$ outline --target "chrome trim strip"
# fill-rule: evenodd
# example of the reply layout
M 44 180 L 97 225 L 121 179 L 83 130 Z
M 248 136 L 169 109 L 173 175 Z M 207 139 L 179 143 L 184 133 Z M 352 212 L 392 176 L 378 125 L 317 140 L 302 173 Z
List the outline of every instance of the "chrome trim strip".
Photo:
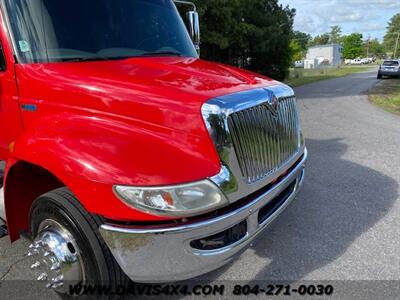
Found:
M 12 30 L 11 24 L 8 11 L 4 2 L 4 0 L 0 0 L 0 10 L 4 20 L 4 24 L 6 31 L 7 36 L 8 34 L 9 39 L 11 42 L 11 48 L 13 52 L 13 54 L 16 60 L 15 63 L 19 63 L 20 61 L 19 52 L 16 50 L 18 49 L 16 41 L 13 33 Z
M 1 220 L 6 220 L 5 208 L 4 195 L 4 187 L 0 188 L 0 226 L 2 222 Z
M 263 88 L 259 88 L 214 98 L 205 103 L 202 108 L 202 113 L 205 123 L 219 155 L 221 160 L 221 169 L 220 173 L 210 178 L 216 184 L 223 190 L 231 203 L 236 201 L 262 188 L 279 177 L 299 159 L 304 154 L 305 148 L 304 141 L 302 137 L 300 123 L 296 114 L 293 114 L 299 131 L 298 144 L 298 150 L 284 162 L 273 172 L 265 174 L 261 179 L 249 183 L 248 179 L 243 176 L 233 143 L 228 122 L 230 116 L 235 113 L 244 110 L 249 109 L 262 104 L 273 106 L 274 97 L 280 99 L 284 99 L 295 96 L 292 89 L 286 85 L 280 84 Z
M 187 5 L 192 6 L 192 7 L 195 12 L 197 11 L 197 7 L 196 7 L 195 3 L 189 1 L 181 0 L 173 0 L 174 3 L 177 3 Z
M 307 157 L 307 151 L 305 150 L 303 159 L 287 176 L 265 193 L 255 198 L 252 202 L 224 215 L 203 221 L 185 225 L 174 225 L 155 228 L 149 227 L 127 227 L 105 224 L 100 227 L 100 233 L 120 266 L 133 281 L 150 283 L 155 282 L 170 282 L 192 278 L 218 268 L 242 252 L 294 199 L 300 188 L 304 177 L 304 168 Z M 197 239 L 208 237 L 237 225 L 245 219 L 247 223 L 247 234 L 240 240 L 233 244 L 223 248 L 208 251 L 191 248 L 190 242 Z M 262 223 L 258 224 L 258 214 L 260 210 L 295 181 L 296 183 L 291 195 L 287 199 L 277 210 Z

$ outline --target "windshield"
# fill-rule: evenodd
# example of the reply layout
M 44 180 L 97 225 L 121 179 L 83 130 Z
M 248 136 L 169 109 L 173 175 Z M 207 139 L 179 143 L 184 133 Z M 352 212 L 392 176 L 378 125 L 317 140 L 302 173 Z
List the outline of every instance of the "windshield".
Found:
M 382 64 L 385 66 L 398 66 L 399 64 L 399 62 L 395 61 L 386 61 Z
M 54 0 L 5 0 L 17 55 L 21 63 L 33 63 L 117 59 L 141 56 L 176 56 L 197 57 L 197 54 L 180 16 L 171 0 L 70 0 L 66 1 Z

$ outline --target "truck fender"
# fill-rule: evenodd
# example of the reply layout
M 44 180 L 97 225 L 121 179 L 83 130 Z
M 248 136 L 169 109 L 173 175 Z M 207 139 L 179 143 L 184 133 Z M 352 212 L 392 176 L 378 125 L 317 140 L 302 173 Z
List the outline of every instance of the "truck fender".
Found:
M 26 229 L 29 209 L 33 200 L 48 188 L 56 188 L 60 185 L 68 187 L 76 196 L 87 211 L 113 220 L 132 221 L 166 220 L 164 218 L 145 214 L 127 206 L 114 195 L 112 188 L 114 184 L 140 186 L 169 185 L 200 180 L 219 173 L 220 163 L 210 139 L 192 135 L 174 130 L 132 120 L 124 120 L 86 115 L 79 115 L 65 112 L 45 116 L 27 129 L 11 147 L 10 159 L 6 171 L 5 203 L 8 226 L 12 227 L 13 237 L 20 231 Z M 21 162 L 41 169 L 45 180 L 50 180 L 50 185 L 37 178 L 28 178 L 34 182 L 21 182 L 26 174 L 21 174 Z M 15 192 L 20 189 L 34 189 L 34 192 L 23 195 Z M 22 200 L 21 195 L 29 198 Z

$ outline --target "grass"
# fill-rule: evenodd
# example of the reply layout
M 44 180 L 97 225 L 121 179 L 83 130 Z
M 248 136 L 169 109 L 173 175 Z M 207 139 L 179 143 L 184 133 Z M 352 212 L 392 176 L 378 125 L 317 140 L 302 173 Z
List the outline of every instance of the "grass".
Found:
M 384 79 L 374 88 L 369 92 L 369 98 L 372 103 L 376 105 L 389 112 L 394 113 L 400 115 L 400 79 Z
M 317 69 L 292 69 L 291 68 L 289 78 L 284 82 L 293 87 L 300 86 L 306 84 L 328 79 L 336 78 L 345 76 L 352 73 L 362 72 L 373 68 L 375 65 L 359 65 L 355 66 L 350 66 L 332 67 Z

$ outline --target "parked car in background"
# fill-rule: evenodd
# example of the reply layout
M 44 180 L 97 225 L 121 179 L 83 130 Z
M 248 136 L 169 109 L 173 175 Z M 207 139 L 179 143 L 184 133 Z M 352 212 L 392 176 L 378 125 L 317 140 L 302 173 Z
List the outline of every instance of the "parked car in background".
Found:
M 296 68 L 304 68 L 304 60 L 299 60 L 301 61 L 295 61 L 294 66 Z
M 374 62 L 374 59 L 372 58 L 357 58 L 355 59 L 345 59 L 344 63 L 347 65 L 354 65 L 369 64 Z
M 384 76 L 391 77 L 400 77 L 400 60 L 385 60 L 379 68 L 379 70 L 377 76 L 378 79 L 382 79 Z
M 355 58 L 357 59 L 352 59 L 350 63 L 352 65 L 360 65 L 364 63 L 362 61 L 361 58 Z
M 328 59 L 323 59 L 325 60 L 320 61 L 319 65 L 322 67 L 325 67 L 330 65 L 330 63 Z

